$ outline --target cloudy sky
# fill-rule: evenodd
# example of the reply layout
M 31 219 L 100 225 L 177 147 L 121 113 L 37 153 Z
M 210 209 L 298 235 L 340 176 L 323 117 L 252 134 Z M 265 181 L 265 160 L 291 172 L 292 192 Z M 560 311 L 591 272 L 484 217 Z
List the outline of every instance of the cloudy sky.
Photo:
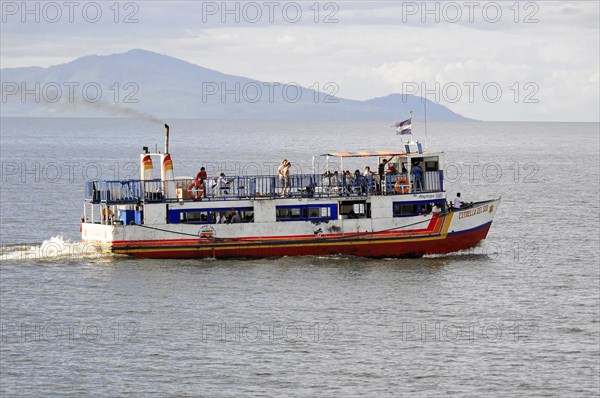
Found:
M 599 121 L 599 65 L 600 53 L 599 2 L 527 1 L 390 2 L 360 1 L 281 1 L 233 2 L 166 1 L 28 2 L 2 0 L 2 19 L 0 41 L 1 67 L 48 66 L 68 62 L 83 55 L 117 53 L 140 48 L 165 54 L 225 73 L 271 82 L 295 82 L 315 89 L 331 82 L 341 97 L 361 100 L 402 92 L 424 96 L 468 117 L 484 120 L 520 121 Z

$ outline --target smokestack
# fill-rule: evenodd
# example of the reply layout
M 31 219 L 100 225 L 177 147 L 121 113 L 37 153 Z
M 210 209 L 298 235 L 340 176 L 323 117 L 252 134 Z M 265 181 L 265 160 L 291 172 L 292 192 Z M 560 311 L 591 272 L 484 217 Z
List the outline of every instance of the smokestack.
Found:
M 169 152 L 169 127 L 166 123 L 165 126 L 164 124 L 166 131 L 165 140 L 165 154 L 168 154 Z

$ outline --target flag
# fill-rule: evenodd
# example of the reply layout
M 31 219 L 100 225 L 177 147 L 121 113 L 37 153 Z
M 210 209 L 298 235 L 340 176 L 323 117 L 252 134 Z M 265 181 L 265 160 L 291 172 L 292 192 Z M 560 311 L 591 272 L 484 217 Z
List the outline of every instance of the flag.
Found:
M 144 155 L 142 162 L 142 166 L 143 172 L 154 169 L 153 168 L 153 163 L 150 155 L 146 155 L 145 157 Z
M 166 172 L 167 171 L 171 171 L 173 170 L 173 166 L 170 154 L 166 154 L 163 160 L 163 166 Z
M 144 155 L 141 160 L 141 179 L 144 180 L 151 180 L 153 175 L 153 163 L 150 155 Z
M 400 122 L 395 125 L 396 129 L 397 135 L 403 135 L 412 134 L 412 118 L 407 119 L 407 120 Z

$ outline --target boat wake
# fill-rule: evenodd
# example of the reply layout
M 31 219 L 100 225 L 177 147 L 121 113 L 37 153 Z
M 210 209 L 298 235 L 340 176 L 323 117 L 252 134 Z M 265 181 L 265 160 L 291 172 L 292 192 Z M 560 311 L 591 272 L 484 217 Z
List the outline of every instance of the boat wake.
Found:
M 87 259 L 96 259 L 102 257 L 110 257 L 110 254 L 102 254 L 98 246 L 87 244 L 85 245 L 80 242 L 73 242 L 66 240 L 61 236 L 55 236 L 43 241 L 42 243 L 25 243 L 0 246 L 0 262 L 39 261 L 54 261 L 59 260 L 63 261 Z

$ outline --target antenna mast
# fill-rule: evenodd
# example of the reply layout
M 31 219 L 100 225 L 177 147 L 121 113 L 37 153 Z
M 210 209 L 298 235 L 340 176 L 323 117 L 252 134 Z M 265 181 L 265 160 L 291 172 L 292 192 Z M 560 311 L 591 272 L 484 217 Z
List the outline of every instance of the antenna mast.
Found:
M 412 123 L 413 111 L 411 108 L 410 113 L 409 119 L 411 124 L 412 125 Z M 410 140 L 408 140 L 408 143 L 413 142 L 412 127 L 411 128 L 410 132 L 411 138 Z
M 424 101 L 424 108 L 425 126 L 425 143 L 426 147 L 428 147 L 427 136 L 427 100 L 425 96 Z

